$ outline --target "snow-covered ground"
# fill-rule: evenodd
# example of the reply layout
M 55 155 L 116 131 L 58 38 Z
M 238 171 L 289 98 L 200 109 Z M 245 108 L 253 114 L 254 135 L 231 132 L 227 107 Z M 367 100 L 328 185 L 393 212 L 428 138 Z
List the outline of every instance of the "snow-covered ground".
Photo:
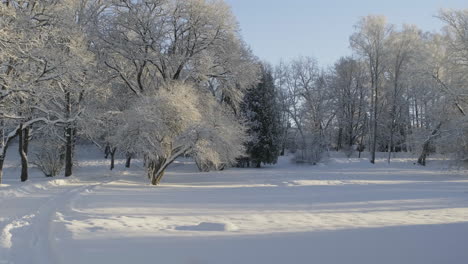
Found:
M 259 169 L 232 169 L 222 172 L 198 173 L 190 160 L 180 160 L 170 168 L 161 187 L 149 186 L 139 162 L 129 171 L 122 169 L 123 160 L 118 160 L 117 171 L 108 172 L 108 162 L 91 148 L 81 148 L 79 153 L 80 166 L 72 178 L 47 179 L 33 169 L 31 180 L 23 185 L 17 181 L 19 174 L 15 160 L 10 159 L 6 164 L 5 183 L 0 189 L 0 263 L 149 263 L 176 264 L 301 263 L 357 263 L 361 264 L 390 263 L 441 263 L 468 263 L 468 178 L 466 171 L 447 169 L 446 161 L 431 160 L 428 168 L 416 166 L 411 158 L 397 158 L 389 165 L 382 159 L 374 166 L 365 159 L 334 157 L 317 166 L 305 166 L 291 165 L 287 158 L 281 159 L 278 165 Z

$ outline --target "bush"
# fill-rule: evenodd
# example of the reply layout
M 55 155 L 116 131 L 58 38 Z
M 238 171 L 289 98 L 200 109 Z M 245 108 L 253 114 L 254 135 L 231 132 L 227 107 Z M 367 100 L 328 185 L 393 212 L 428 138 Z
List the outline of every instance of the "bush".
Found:
M 37 144 L 37 149 L 38 151 L 34 153 L 34 159 L 32 163 L 37 166 L 37 168 L 43 172 L 46 177 L 54 177 L 58 175 L 62 170 L 64 166 L 64 162 L 65 154 L 64 148 L 59 144 L 50 140 L 40 140 L 40 143 Z

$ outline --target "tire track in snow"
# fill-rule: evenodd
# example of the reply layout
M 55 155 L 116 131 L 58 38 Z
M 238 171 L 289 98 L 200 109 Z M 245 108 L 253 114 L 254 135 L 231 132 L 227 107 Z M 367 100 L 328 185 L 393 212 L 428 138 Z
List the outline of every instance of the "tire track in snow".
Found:
M 27 264 L 31 263 L 44 264 L 48 264 L 61 263 L 57 261 L 57 255 L 54 248 L 55 237 L 51 227 L 56 219 L 59 211 L 66 210 L 67 205 L 83 192 L 88 192 L 97 187 L 113 181 L 113 180 L 92 184 L 81 185 L 77 187 L 68 188 L 63 192 L 56 194 L 40 206 L 35 212 L 16 219 L 7 224 L 3 229 L 0 235 L 0 247 L 4 248 L 4 253 L 0 257 L 0 264 Z

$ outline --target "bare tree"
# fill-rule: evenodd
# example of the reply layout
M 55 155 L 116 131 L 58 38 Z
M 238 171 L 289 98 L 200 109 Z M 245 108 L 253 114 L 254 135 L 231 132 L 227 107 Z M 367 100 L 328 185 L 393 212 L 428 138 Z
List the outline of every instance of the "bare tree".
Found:
M 355 27 L 357 31 L 350 38 L 351 47 L 367 60 L 371 82 L 372 92 L 372 129 L 371 163 L 375 163 L 375 156 L 377 144 L 377 137 L 379 120 L 379 104 L 380 92 L 382 84 L 382 78 L 384 70 L 386 52 L 386 42 L 389 35 L 392 31 L 392 26 L 389 26 L 386 22 L 386 18 L 382 16 L 368 16 L 361 19 Z

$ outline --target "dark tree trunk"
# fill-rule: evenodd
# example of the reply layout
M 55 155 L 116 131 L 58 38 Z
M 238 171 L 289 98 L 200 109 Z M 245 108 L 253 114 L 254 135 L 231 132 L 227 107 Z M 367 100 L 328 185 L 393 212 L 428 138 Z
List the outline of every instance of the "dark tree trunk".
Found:
M 342 143 L 343 139 L 343 128 L 340 127 L 338 131 L 337 145 L 337 149 L 336 150 L 338 151 L 342 149 L 343 148 L 342 144 L 343 145 Z
M 160 159 L 149 161 L 149 163 L 148 170 L 152 185 L 159 185 L 160 182 L 163 177 L 164 176 L 166 159 L 164 158 L 158 158 Z
M 348 129 L 349 129 L 348 134 L 348 146 L 351 147 L 354 145 L 355 137 L 353 129 L 354 130 L 352 123 L 351 124 Z
M 0 120 L 0 139 L 1 137 L 2 141 L 0 141 L 0 147 L 4 147 L 1 149 L 3 150 L 0 154 L 0 186 L 2 183 L 3 171 L 3 167 L 6 151 L 7 147 L 6 143 L 8 142 L 3 142 L 4 134 L 3 126 L 4 126 L 3 120 Z M 4 144 L 6 145 L 3 145 Z
M 131 164 L 132 157 L 133 155 L 129 153 L 127 153 L 127 157 L 125 166 L 126 168 L 130 168 Z
M 429 153 L 430 149 L 430 145 L 433 139 L 434 139 L 438 136 L 440 128 L 441 128 L 442 124 L 443 123 L 439 123 L 435 129 L 433 131 L 428 139 L 424 142 L 421 155 L 420 156 L 417 161 L 419 165 L 425 166 L 426 164 L 426 160 L 427 156 Z
M 152 185 L 159 185 L 164 175 L 165 171 L 161 171 L 158 175 L 155 171 L 156 174 L 153 177 L 152 181 Z
M 31 132 L 30 128 L 25 128 L 24 131 L 24 138 L 23 149 L 26 154 L 28 154 L 29 148 L 30 136 L 30 132 Z
M 256 168 L 261 168 L 261 162 L 257 162 L 256 164 Z
M 362 134 L 360 137 L 360 141 L 358 145 L 358 150 L 359 154 L 358 158 L 361 158 L 361 155 L 364 150 L 365 150 L 364 141 L 364 135 Z M 365 132 L 361 132 L 363 133 Z
M 391 161 L 391 155 L 393 151 L 394 139 L 394 124 L 392 119 L 392 122 L 390 132 L 390 139 L 388 145 L 388 163 L 392 162 Z
M 373 135 L 372 142 L 371 157 L 371 161 L 369 161 L 373 164 L 375 164 L 376 155 L 377 141 L 377 131 L 378 127 L 377 122 L 377 106 L 375 106 L 374 109 L 375 113 L 374 114 Z M 375 104 L 377 104 L 377 96 L 375 99 Z
M 4 157 L 2 156 L 0 156 L 0 185 L 2 184 L 3 170 L 4 161 Z
M 429 151 L 430 143 L 428 141 L 424 143 L 421 155 L 419 157 L 417 163 L 423 166 L 427 165 L 426 164 L 426 159 Z
M 68 123 L 65 129 L 65 137 L 66 141 L 65 150 L 65 177 L 68 177 L 72 175 L 73 165 L 73 143 L 74 134 L 75 134 L 71 123 Z M 65 111 L 68 118 L 70 118 L 72 110 L 71 93 L 68 91 L 65 93 L 66 107 Z
M 159 185 L 165 173 L 165 171 L 169 165 L 173 163 L 176 159 L 185 153 L 188 149 L 189 148 L 184 148 L 182 149 L 177 149 L 173 150 L 171 155 L 167 157 L 162 157 L 162 156 L 155 159 L 149 159 L 147 168 L 148 174 L 151 180 L 151 184 L 154 185 Z
M 22 182 L 24 182 L 28 180 L 28 161 L 27 154 L 29 142 L 29 129 L 27 128 L 23 128 L 23 125 L 20 125 L 20 127 L 18 131 L 19 141 L 19 152 L 21 159 L 21 174 L 20 178 Z
M 115 148 L 112 148 L 110 152 L 111 160 L 110 170 L 113 170 L 115 167 L 115 157 L 116 149 L 118 148 L 113 147 Z
M 378 68 L 379 63 L 377 61 L 376 65 L 377 67 L 374 71 L 372 80 L 373 94 L 374 97 L 373 102 L 373 133 L 371 153 L 371 164 L 375 164 L 376 155 L 377 143 L 378 120 L 379 100 L 379 75 L 378 71 L 379 67 Z
M 66 128 L 66 142 L 65 161 L 65 177 L 68 177 L 72 175 L 73 165 L 73 130 L 71 127 L 67 127 L 69 128 Z
M 107 159 L 110 153 L 110 146 L 108 145 L 107 144 L 104 151 L 105 155 L 105 159 Z

